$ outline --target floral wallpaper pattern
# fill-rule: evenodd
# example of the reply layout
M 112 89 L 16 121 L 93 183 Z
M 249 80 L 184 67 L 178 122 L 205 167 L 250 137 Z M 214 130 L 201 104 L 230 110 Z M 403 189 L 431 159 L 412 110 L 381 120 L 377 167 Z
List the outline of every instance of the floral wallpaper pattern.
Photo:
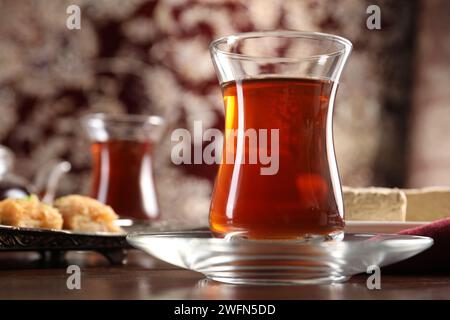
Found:
M 39 168 L 51 159 L 64 158 L 72 162 L 73 170 L 62 182 L 60 193 L 86 192 L 89 182 L 90 161 L 87 143 L 77 118 L 91 112 L 158 114 L 167 119 L 171 128 L 184 127 L 191 129 L 194 120 L 203 120 L 206 126 L 222 128 L 223 114 L 220 91 L 207 49 L 211 40 L 220 36 L 254 30 L 289 29 L 323 31 L 345 36 L 354 43 L 354 49 L 340 86 L 335 114 L 335 140 L 340 171 L 344 182 L 351 185 L 391 184 L 402 183 L 402 176 L 397 177 L 390 158 L 379 158 L 380 150 L 394 157 L 400 153 L 402 132 L 397 125 L 406 108 L 409 82 L 403 80 L 409 76 L 413 26 L 417 10 L 415 1 L 376 1 L 383 9 L 383 30 L 368 30 L 365 25 L 367 7 L 371 1 L 347 0 L 326 1 L 312 0 L 159 0 L 48 0 L 30 1 L 0 0 L 0 141 L 14 150 L 17 156 L 16 171 L 31 178 Z M 155 169 L 163 214 L 203 220 L 207 214 L 215 167 L 177 167 L 170 163 L 170 139 L 166 136 L 157 150 Z M 69 4 L 78 4 L 82 10 L 81 30 L 68 30 L 65 25 L 66 9 Z M 373 176 L 376 168 L 382 175 Z

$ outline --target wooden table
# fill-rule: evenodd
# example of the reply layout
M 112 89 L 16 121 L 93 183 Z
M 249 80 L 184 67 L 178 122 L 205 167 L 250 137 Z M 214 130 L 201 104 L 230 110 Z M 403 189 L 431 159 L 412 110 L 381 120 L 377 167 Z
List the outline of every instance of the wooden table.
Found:
M 68 253 L 67 258 L 69 264 L 78 264 L 81 268 L 81 290 L 69 290 L 66 285 L 67 277 L 66 268 L 47 268 L 41 265 L 38 254 L 22 253 L 0 253 L 0 299 L 450 299 L 450 276 L 398 276 L 382 274 L 381 282 L 382 290 L 368 290 L 366 286 L 367 276 L 361 275 L 353 277 L 349 282 L 332 285 L 263 287 L 259 286 L 240 286 L 223 284 L 204 279 L 201 274 L 176 268 L 137 251 L 131 251 L 128 264 L 124 266 L 111 266 L 99 255 L 92 253 Z

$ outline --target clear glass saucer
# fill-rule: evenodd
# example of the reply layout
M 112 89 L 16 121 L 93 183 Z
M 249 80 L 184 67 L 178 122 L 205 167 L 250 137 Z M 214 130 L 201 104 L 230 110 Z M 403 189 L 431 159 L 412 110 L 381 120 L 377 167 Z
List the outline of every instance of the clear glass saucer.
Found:
M 340 241 L 307 242 L 286 240 L 248 240 L 240 238 L 224 239 L 215 238 L 209 230 L 195 230 L 191 231 L 160 232 L 141 234 L 131 234 L 127 236 L 127 240 L 131 245 L 173 265 L 202 273 L 209 279 L 232 284 L 259 284 L 263 285 L 298 284 L 320 284 L 342 282 L 347 280 L 353 275 L 367 271 L 367 266 L 376 265 L 382 267 L 411 257 L 430 247 L 433 243 L 432 238 L 404 235 L 374 234 L 345 234 L 344 239 Z

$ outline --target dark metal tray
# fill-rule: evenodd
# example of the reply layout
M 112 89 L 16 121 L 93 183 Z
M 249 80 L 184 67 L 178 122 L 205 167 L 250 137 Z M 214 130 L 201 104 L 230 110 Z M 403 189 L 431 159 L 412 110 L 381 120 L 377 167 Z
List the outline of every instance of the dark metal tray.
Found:
M 111 264 L 121 264 L 125 262 L 127 249 L 133 249 L 126 240 L 127 233 L 152 232 L 174 229 L 185 229 L 179 222 L 167 221 L 152 223 L 127 219 L 120 219 L 116 222 L 126 233 L 108 233 L 104 232 L 94 233 L 90 233 L 62 230 L 54 230 L 33 228 L 11 227 L 13 226 L 0 225 L 0 252 L 9 251 L 36 251 L 41 253 L 43 259 L 52 265 L 60 263 L 64 261 L 64 256 L 67 251 L 95 251 L 100 253 L 106 257 Z

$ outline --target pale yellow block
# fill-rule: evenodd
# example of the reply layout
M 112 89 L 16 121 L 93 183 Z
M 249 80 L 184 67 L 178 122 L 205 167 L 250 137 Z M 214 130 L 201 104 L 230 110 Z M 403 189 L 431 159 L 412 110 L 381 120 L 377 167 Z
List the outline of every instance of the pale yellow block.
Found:
M 404 189 L 407 198 L 406 221 L 433 221 L 445 218 L 450 217 L 450 187 L 427 187 L 429 188 L 415 189 Z
M 407 200 L 404 192 L 400 189 L 380 188 L 376 187 L 366 188 L 357 188 L 343 187 L 344 204 L 345 212 L 345 219 L 349 221 L 405 221 L 406 215 Z

